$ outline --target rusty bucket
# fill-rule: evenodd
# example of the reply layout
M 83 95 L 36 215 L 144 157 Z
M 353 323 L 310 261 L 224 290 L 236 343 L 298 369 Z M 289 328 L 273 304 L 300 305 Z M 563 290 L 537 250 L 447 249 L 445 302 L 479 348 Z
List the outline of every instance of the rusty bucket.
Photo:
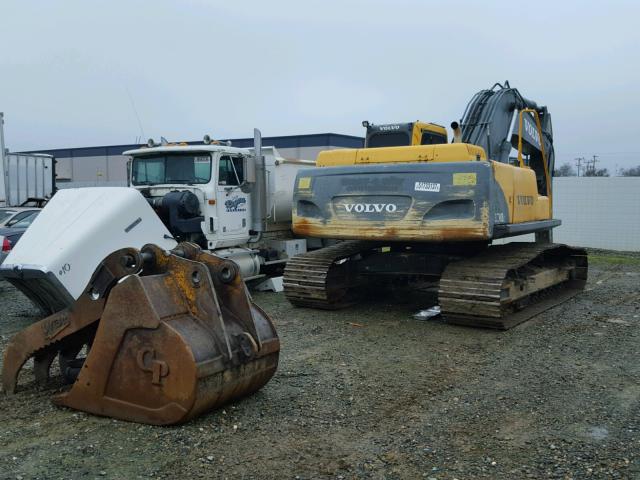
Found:
M 17 373 L 31 351 L 37 364 L 36 380 L 46 377 L 53 358 L 58 355 L 63 374 L 75 381 L 69 390 L 54 396 L 54 403 L 96 414 L 142 423 L 165 425 L 184 422 L 200 414 L 258 390 L 269 381 L 278 367 L 279 341 L 273 324 L 267 315 L 252 302 L 235 263 L 200 250 L 196 245 L 183 243 L 170 252 L 148 244 L 140 252 L 130 249 L 111 254 L 97 270 L 88 288 L 72 308 L 58 313 L 30 327 L 31 334 L 12 342 L 5 353 L 4 391 L 15 391 Z M 34 332 L 49 332 L 48 338 L 42 333 L 34 337 Z M 84 350 L 89 350 L 85 358 L 80 356 Z M 105 276 L 105 268 L 112 273 Z

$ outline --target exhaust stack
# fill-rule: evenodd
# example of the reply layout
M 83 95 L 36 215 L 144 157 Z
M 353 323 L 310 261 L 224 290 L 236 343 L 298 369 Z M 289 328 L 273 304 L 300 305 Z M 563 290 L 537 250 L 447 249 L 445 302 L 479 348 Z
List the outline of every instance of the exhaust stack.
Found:
M 453 142 L 451 143 L 462 143 L 462 132 L 459 124 L 455 121 L 451 123 L 451 127 L 453 131 Z

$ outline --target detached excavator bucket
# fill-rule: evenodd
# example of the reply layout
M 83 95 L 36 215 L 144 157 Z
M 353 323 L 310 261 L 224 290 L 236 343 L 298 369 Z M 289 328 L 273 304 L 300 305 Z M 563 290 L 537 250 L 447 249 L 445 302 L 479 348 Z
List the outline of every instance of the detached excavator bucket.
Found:
M 48 378 L 50 364 L 57 355 L 63 375 L 74 382 L 69 390 L 54 396 L 54 403 L 97 414 L 142 423 L 165 425 L 184 422 L 203 412 L 256 391 L 268 382 L 278 368 L 279 342 L 274 326 L 266 314 L 251 301 L 235 263 L 201 251 L 196 245 L 184 243 L 169 252 L 150 244 L 140 250 L 124 249 L 109 255 L 96 271 L 87 289 L 73 306 L 47 318 L 16 335 L 5 351 L 3 385 L 6 392 L 15 392 L 19 370 L 28 358 L 34 357 L 34 370 L 37 382 Z M 84 349 L 88 351 L 86 358 L 80 357 Z

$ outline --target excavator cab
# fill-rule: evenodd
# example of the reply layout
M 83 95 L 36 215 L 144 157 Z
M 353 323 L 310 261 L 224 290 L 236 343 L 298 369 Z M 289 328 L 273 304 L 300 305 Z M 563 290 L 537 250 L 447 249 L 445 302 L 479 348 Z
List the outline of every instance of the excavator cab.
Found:
M 366 129 L 365 143 L 364 148 L 372 148 L 440 144 L 447 144 L 447 132 L 444 127 L 436 124 L 418 121 L 414 122 L 376 125 L 363 120 L 362 124 Z

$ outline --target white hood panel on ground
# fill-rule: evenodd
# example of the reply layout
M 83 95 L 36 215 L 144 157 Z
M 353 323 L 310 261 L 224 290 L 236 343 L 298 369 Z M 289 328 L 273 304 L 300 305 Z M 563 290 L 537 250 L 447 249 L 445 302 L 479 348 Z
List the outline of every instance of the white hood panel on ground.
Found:
M 0 268 L 0 274 L 4 270 L 21 270 L 38 271 L 56 278 L 73 298 L 77 299 L 84 290 L 97 266 L 109 254 L 118 249 L 128 247 L 140 248 L 147 243 L 153 243 L 165 249 L 171 249 L 176 245 L 169 232 L 141 194 L 137 190 L 129 188 L 90 188 L 68 189 L 58 191 L 18 242 Z

